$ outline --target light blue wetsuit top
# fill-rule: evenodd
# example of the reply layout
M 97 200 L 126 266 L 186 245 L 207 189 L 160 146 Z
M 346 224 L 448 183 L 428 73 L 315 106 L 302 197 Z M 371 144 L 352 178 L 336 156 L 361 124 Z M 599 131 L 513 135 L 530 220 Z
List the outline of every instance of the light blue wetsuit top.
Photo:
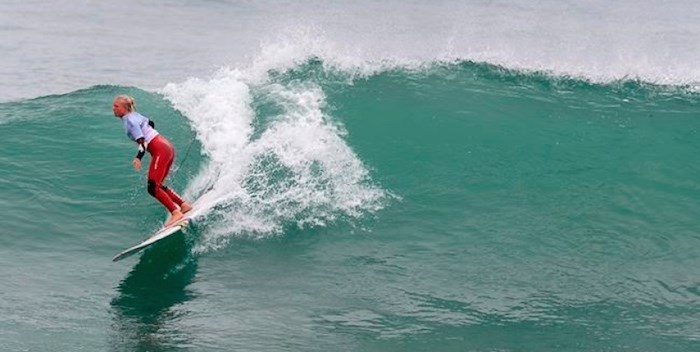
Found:
M 154 138 L 159 134 L 158 131 L 151 127 L 148 123 L 149 119 L 142 115 L 137 112 L 131 112 L 122 117 L 123 122 L 126 133 L 128 137 L 132 140 L 136 142 L 140 138 L 144 138 L 144 142 L 146 145 Z

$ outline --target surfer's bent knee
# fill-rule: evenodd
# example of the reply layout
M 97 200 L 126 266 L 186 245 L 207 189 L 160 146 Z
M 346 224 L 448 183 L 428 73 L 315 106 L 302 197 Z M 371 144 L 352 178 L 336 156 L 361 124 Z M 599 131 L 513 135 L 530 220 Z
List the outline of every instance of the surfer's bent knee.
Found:
M 157 186 L 155 181 L 150 179 L 149 178 L 147 189 L 149 194 L 154 197 L 156 196 L 156 188 Z

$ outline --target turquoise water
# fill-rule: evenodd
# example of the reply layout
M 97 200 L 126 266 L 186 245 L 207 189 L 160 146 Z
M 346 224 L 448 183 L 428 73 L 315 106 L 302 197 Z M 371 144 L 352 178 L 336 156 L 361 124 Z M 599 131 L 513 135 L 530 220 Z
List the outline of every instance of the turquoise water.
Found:
M 184 82 L 156 94 L 129 87 L 103 86 L 0 105 L 2 142 L 1 209 L 5 217 L 0 258 L 3 271 L 0 344 L 4 350 L 133 350 L 137 351 L 276 350 L 662 351 L 689 351 L 698 347 L 697 229 L 700 191 L 695 183 L 699 96 L 686 90 L 629 82 L 601 85 L 534 74 L 524 74 L 474 63 L 436 64 L 418 69 L 394 69 L 359 77 L 312 61 L 247 86 L 230 72 L 208 82 Z M 166 214 L 146 193 L 145 176 L 130 169 L 133 147 L 124 136 L 120 122 L 110 114 L 110 99 L 119 92 L 135 95 L 140 112 L 153 117 L 162 133 L 170 137 L 180 152 L 171 184 L 191 198 L 204 194 L 204 211 L 193 227 L 136 257 L 112 264 L 110 257 L 155 230 Z M 251 127 L 243 139 L 229 138 L 228 127 L 217 116 Z M 231 107 L 227 98 L 249 102 L 236 117 L 219 113 Z
M 134 1 L 89 3 L 7 1 L 0 8 L 0 144 L 0 351 L 694 351 L 700 349 L 700 282 L 697 277 L 700 219 L 698 112 L 698 23 L 694 4 L 685 2 L 560 4 L 555 2 L 317 3 L 258 3 L 173 1 L 150 4 Z M 159 229 L 167 214 L 146 192 L 146 176 L 130 166 L 135 150 L 110 108 L 115 94 L 133 94 L 140 112 L 150 117 L 178 150 L 168 184 L 199 205 L 193 226 L 137 255 L 113 264 L 111 257 Z M 110 15 L 129 8 L 129 27 Z

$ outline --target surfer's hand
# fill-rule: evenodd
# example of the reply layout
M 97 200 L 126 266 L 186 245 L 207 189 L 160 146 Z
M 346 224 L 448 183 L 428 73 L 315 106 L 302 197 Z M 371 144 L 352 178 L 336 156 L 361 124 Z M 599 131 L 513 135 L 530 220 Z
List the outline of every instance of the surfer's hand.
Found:
M 140 171 L 142 166 L 141 160 L 137 159 L 139 158 L 134 158 L 132 162 L 133 166 L 136 171 Z

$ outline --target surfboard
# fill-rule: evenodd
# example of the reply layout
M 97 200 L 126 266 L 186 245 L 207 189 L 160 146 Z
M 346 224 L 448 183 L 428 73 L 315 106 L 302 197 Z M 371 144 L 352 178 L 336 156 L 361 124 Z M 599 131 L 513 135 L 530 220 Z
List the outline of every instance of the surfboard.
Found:
M 200 215 L 206 208 L 201 205 L 201 197 L 192 203 L 192 209 L 183 215 L 185 216 L 178 222 L 167 227 L 163 227 L 147 238 L 140 243 L 119 253 L 113 257 L 112 261 L 115 262 L 135 254 L 148 247 L 180 231 L 188 226 L 192 220 Z
M 154 234 L 150 236 L 140 243 L 121 252 L 113 257 L 112 261 L 115 262 L 130 256 L 137 253 L 146 248 L 171 235 L 180 231 L 189 224 L 189 219 L 185 219 L 166 228 L 161 229 Z

